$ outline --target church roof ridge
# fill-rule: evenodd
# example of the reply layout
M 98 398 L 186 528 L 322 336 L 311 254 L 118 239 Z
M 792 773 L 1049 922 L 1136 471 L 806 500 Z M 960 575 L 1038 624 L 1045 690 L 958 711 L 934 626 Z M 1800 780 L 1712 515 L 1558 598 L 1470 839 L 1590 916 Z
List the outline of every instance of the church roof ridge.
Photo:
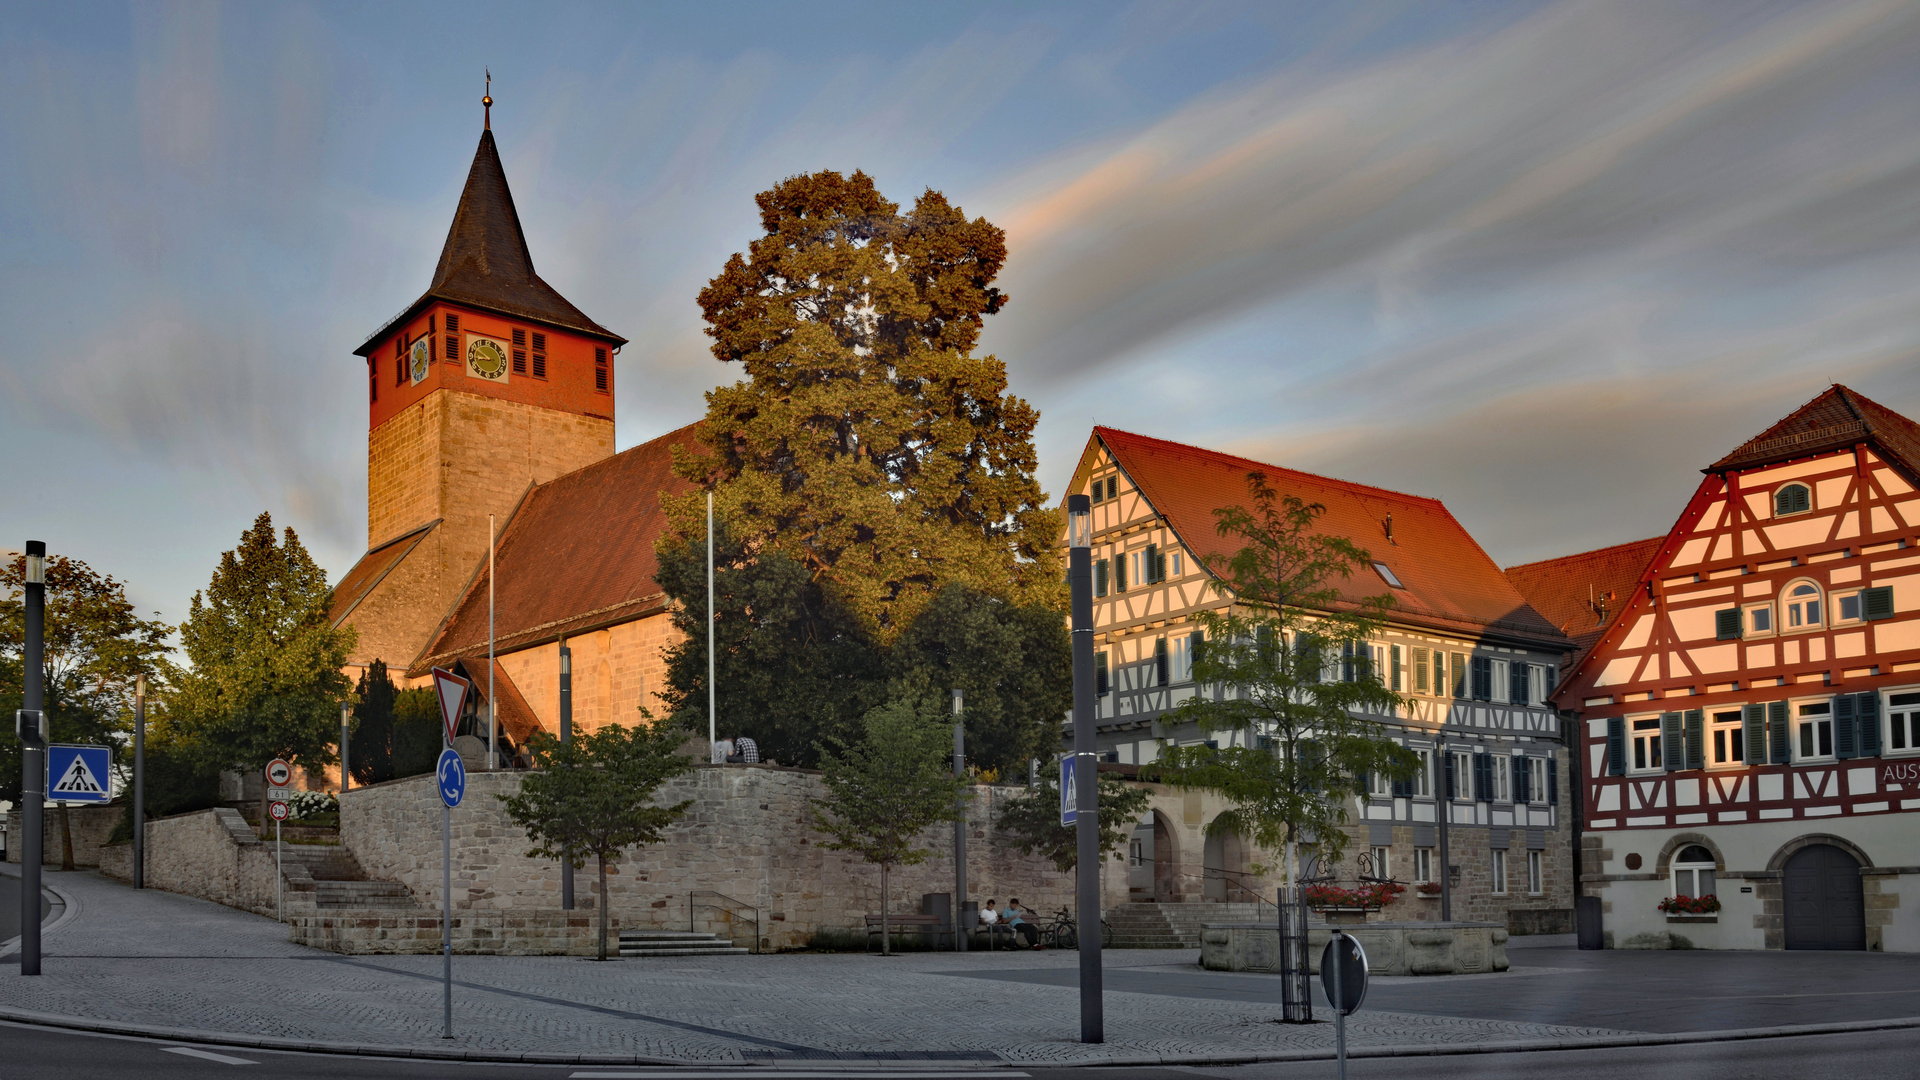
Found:
M 490 128 L 483 131 L 429 288 L 416 300 L 373 334 L 355 353 L 368 356 L 398 325 L 411 319 L 426 305 L 436 299 L 582 333 L 621 345 L 627 341 L 590 319 L 537 274 L 493 135 Z

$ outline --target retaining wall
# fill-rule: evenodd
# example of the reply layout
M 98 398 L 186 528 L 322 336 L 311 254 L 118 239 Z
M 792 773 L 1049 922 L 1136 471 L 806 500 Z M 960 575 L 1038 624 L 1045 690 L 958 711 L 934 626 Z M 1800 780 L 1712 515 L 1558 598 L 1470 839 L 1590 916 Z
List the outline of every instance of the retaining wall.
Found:
M 100 850 L 114 826 L 126 812 L 125 804 L 116 802 L 102 805 L 71 806 L 65 812 L 70 815 L 75 866 L 80 867 L 100 866 Z M 63 852 L 62 813 L 58 807 L 48 806 L 42 812 L 42 865 L 57 866 L 61 864 Z M 7 862 L 20 863 L 24 846 L 23 813 L 17 808 L 7 814 L 8 831 Z

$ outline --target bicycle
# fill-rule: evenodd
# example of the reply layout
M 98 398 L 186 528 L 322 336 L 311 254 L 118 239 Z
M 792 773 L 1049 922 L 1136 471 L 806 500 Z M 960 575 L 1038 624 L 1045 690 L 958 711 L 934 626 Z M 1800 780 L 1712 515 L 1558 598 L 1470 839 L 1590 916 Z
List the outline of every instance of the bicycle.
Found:
M 1050 943 L 1052 948 L 1073 950 L 1078 948 L 1077 924 L 1071 913 L 1064 908 L 1054 912 L 1053 920 L 1039 929 L 1040 937 Z M 1103 947 L 1112 947 L 1115 935 L 1112 926 L 1103 917 L 1101 921 Z

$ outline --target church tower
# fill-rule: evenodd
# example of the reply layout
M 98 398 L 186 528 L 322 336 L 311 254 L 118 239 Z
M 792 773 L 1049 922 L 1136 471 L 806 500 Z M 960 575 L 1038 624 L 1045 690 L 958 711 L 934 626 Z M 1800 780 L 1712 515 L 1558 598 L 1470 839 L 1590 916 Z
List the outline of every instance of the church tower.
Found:
M 361 630 L 353 666 L 381 659 L 397 672 L 416 658 L 486 557 L 489 513 L 502 527 L 528 488 L 605 458 L 614 453 L 613 355 L 626 341 L 586 316 L 537 275 L 490 128 L 490 95 L 488 117 L 431 284 L 422 295 L 354 352 L 365 359 L 369 405 L 368 466 L 368 552 L 335 589 L 334 623 L 350 622 Z

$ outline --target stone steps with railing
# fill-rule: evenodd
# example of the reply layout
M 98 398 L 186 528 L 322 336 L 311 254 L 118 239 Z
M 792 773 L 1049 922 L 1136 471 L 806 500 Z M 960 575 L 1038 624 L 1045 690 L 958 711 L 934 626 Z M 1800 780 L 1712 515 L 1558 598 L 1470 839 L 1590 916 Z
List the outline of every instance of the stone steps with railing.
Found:
M 619 936 L 619 954 L 623 957 L 661 957 L 747 954 L 750 950 L 732 945 L 731 940 L 709 933 L 640 930 L 622 930 Z
M 1200 948 L 1202 926 L 1211 923 L 1245 923 L 1268 922 L 1277 918 L 1277 910 L 1271 904 L 1199 902 L 1195 903 L 1127 903 L 1107 910 L 1105 917 L 1114 932 L 1113 948 Z

